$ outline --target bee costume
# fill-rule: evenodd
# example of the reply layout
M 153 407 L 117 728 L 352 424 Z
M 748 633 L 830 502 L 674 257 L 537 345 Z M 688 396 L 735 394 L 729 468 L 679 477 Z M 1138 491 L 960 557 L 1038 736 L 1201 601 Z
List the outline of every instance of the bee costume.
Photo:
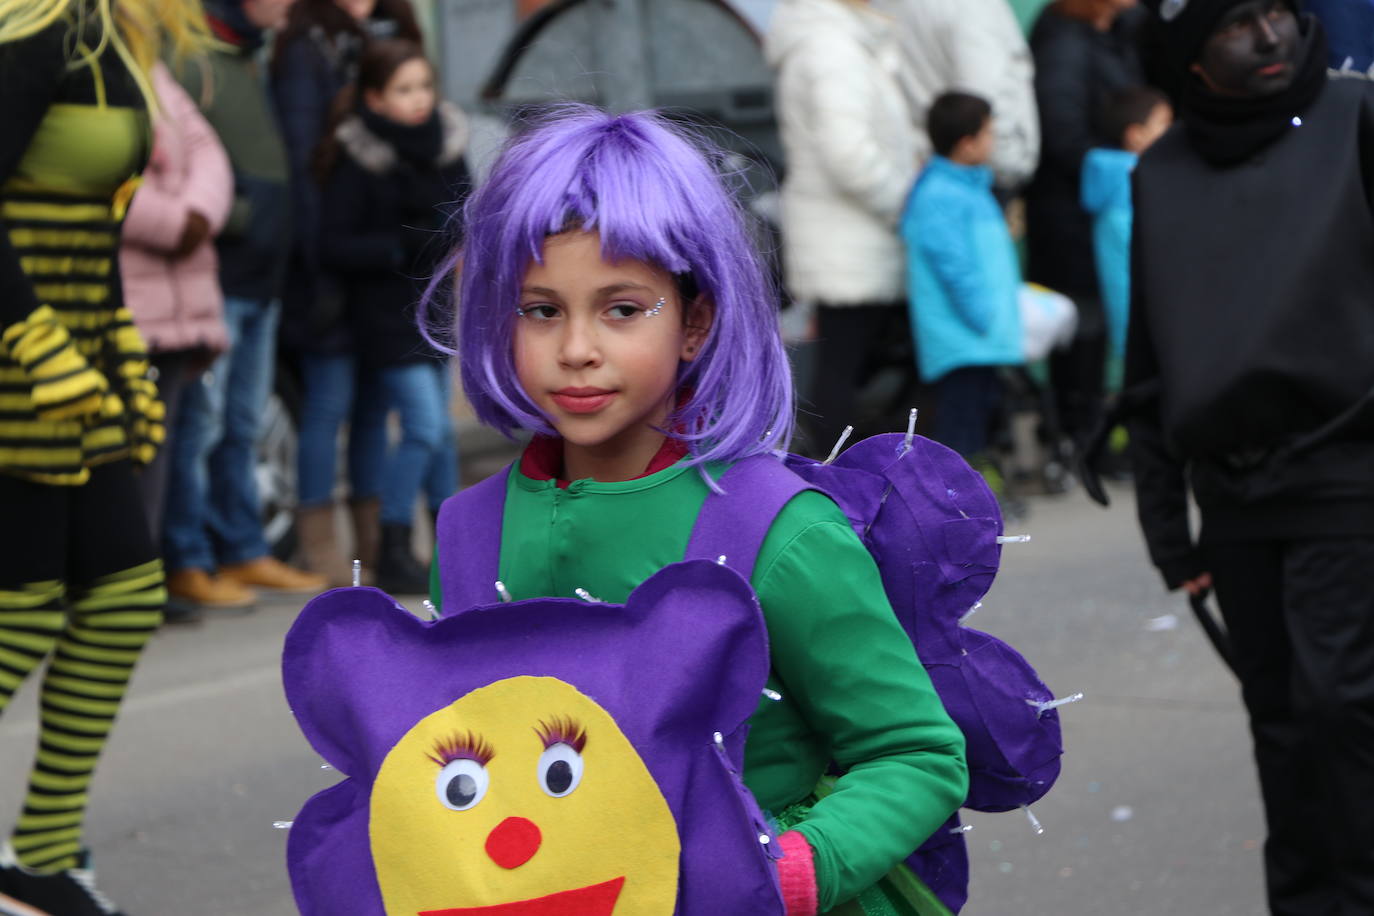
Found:
M 0 0 L 0 110 L 5 111 L 5 130 L 0 133 L 0 508 L 0 713 L 28 674 L 50 659 L 42 684 L 40 744 L 20 819 L 9 842 L 0 848 L 0 901 L 15 899 L 52 909 L 19 885 L 30 877 L 84 867 L 82 828 L 90 781 L 138 656 L 159 623 L 165 598 L 162 566 L 142 513 L 135 468 L 151 460 L 161 439 L 163 417 L 141 339 L 122 304 L 117 263 L 120 224 L 150 147 L 147 73 L 165 35 L 182 49 L 197 44 L 204 29 L 187 10 L 129 0 L 113 11 L 110 0 Z

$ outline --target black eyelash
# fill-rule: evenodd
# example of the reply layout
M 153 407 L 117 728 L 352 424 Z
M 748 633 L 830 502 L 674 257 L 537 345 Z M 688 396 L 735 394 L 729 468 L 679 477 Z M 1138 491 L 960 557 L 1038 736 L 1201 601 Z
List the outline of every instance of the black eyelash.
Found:
M 456 760 L 465 759 L 472 760 L 485 767 L 494 757 L 494 751 L 488 742 L 480 736 L 470 731 L 460 734 L 456 733 L 435 743 L 432 753 L 426 757 L 442 767 Z
M 566 744 L 579 754 L 583 751 L 587 738 L 585 729 L 571 717 L 555 717 L 547 723 L 541 720 L 535 731 L 547 749 L 557 744 Z

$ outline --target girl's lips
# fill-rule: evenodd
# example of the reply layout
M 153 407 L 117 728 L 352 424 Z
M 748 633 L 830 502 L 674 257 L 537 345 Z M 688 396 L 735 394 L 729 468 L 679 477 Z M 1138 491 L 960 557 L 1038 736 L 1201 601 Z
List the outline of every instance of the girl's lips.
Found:
M 552 394 L 552 399 L 560 408 L 571 413 L 580 414 L 593 413 L 601 409 L 616 396 L 616 392 L 611 391 L 588 389 L 581 390 L 575 389 L 566 389 Z

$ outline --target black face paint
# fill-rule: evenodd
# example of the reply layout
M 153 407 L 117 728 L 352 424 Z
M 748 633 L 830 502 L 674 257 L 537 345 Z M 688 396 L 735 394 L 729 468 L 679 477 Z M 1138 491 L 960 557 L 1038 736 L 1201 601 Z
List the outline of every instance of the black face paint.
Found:
M 1288 88 L 1295 78 L 1299 35 L 1297 18 L 1284 0 L 1250 0 L 1231 9 L 1219 22 L 1207 39 L 1193 70 L 1217 94 L 1243 97 L 1262 97 L 1276 94 Z

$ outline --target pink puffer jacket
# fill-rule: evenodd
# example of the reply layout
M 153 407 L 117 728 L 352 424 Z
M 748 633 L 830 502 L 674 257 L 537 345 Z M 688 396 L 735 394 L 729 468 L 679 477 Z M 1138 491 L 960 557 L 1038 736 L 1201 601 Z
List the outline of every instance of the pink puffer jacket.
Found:
M 221 230 L 233 200 L 233 177 L 229 160 L 216 134 L 169 71 L 159 63 L 152 75 L 161 110 L 155 122 L 152 156 L 124 221 L 120 261 L 125 301 L 153 353 L 203 347 L 217 354 L 228 345 L 213 237 Z M 197 211 L 209 222 L 211 235 L 184 258 L 173 257 L 190 212 Z

